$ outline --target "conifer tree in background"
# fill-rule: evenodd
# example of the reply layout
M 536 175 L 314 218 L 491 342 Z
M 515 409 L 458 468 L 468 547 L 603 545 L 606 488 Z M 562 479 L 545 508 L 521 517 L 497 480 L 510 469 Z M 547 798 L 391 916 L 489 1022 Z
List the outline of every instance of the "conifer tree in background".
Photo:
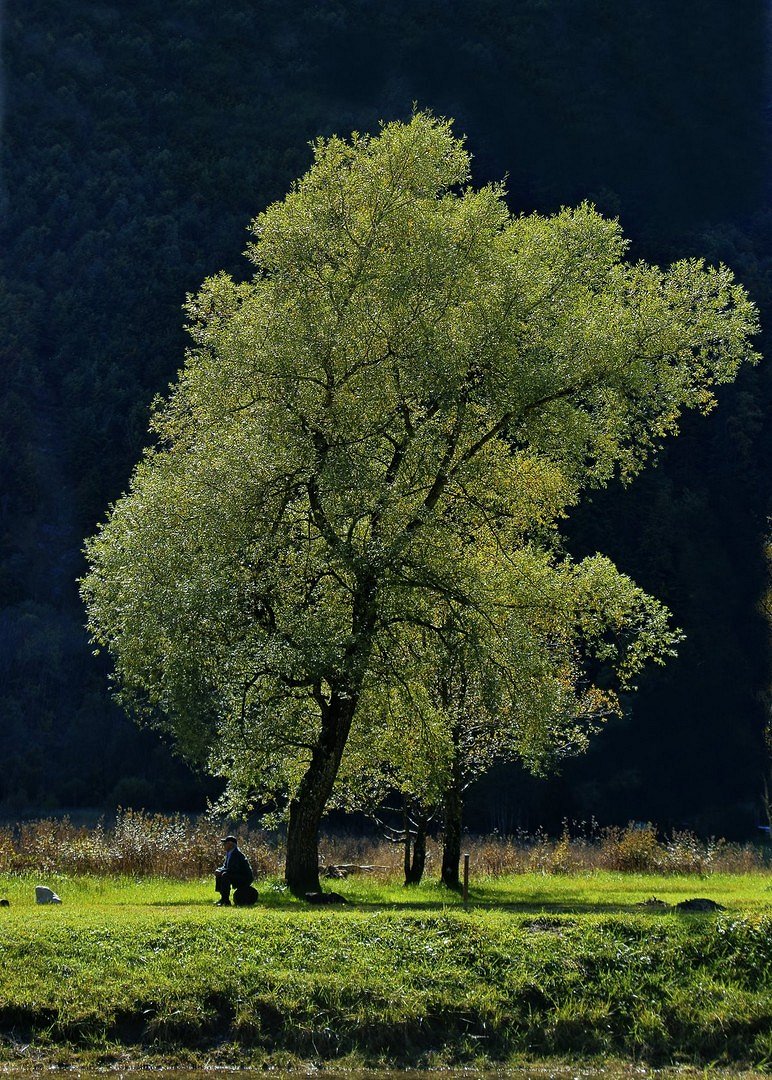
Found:
M 564 699 L 583 696 L 585 639 L 625 677 L 671 652 L 675 637 L 664 610 L 604 561 L 599 575 L 560 557 L 555 525 L 586 487 L 634 477 L 687 408 L 710 409 L 715 384 L 732 380 L 741 362 L 754 359 L 748 340 L 757 328 L 755 310 L 729 271 L 686 260 L 666 271 L 626 262 L 620 227 L 585 205 L 550 216 L 512 217 L 500 186 L 470 187 L 468 155 L 446 121 L 418 112 L 408 124 L 390 123 L 377 135 L 318 141 L 313 166 L 284 199 L 257 217 L 248 254 L 257 270 L 245 284 L 221 274 L 207 281 L 188 306 L 194 346 L 167 400 L 156 403 L 153 426 L 157 441 L 135 470 L 131 485 L 87 547 L 91 569 L 82 586 L 93 640 L 113 654 L 121 701 L 174 736 L 181 750 L 227 779 L 230 806 L 284 799 L 288 807 L 286 882 L 297 893 L 318 889 L 318 830 L 353 729 L 358 746 L 367 745 L 368 697 L 399 676 L 398 627 L 427 634 L 435 654 L 444 647 L 438 628 L 480 622 L 509 634 L 513 668 L 534 664 L 559 677 L 549 658 L 563 650 Z M 575 573 L 586 582 L 569 631 L 523 635 L 539 596 L 560 596 L 560 583 Z M 518 716 L 514 679 L 510 713 Z

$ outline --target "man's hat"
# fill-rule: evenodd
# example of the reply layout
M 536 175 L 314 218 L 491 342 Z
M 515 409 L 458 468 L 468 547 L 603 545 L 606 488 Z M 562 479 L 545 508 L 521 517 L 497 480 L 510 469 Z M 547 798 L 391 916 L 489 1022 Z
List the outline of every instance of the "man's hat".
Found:
M 221 843 L 230 842 L 237 843 L 237 837 L 233 835 L 228 835 L 221 838 Z

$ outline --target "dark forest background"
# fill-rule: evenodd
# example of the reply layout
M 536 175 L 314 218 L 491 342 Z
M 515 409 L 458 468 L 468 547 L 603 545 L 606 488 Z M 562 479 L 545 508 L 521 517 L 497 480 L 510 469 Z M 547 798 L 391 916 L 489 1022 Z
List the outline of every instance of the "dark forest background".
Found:
M 0 815 L 83 807 L 202 808 L 207 790 L 152 733 L 138 731 L 110 702 L 105 662 L 90 655 L 77 593 L 82 541 L 122 490 L 145 440 L 149 402 L 175 376 L 185 350 L 181 308 L 185 293 L 220 268 L 245 275 L 245 226 L 311 162 L 308 141 L 317 135 L 376 129 L 379 119 L 408 118 L 413 102 L 456 119 L 456 132 L 468 134 L 476 183 L 507 176 L 512 209 L 549 211 L 588 197 L 621 220 L 637 257 L 663 262 L 694 254 L 729 263 L 760 305 L 764 324 L 772 325 L 772 223 L 764 3 L 747 0 L 463 0 L 113 0 L 6 0 L 3 40 L 2 243 L 0 366 Z M 546 782 L 501 769 L 474 790 L 468 823 L 479 828 L 558 827 L 563 816 L 611 823 L 645 819 L 733 836 L 753 836 L 760 817 L 769 670 L 768 630 L 758 605 L 766 586 L 764 541 L 772 493 L 770 469 L 772 368 L 764 364 L 721 393 L 721 407 L 708 419 L 690 419 L 658 463 L 631 487 L 596 494 L 569 522 L 569 548 L 578 555 L 600 549 L 669 605 L 688 636 L 677 660 L 644 681 L 625 718 L 611 723 L 586 756 Z

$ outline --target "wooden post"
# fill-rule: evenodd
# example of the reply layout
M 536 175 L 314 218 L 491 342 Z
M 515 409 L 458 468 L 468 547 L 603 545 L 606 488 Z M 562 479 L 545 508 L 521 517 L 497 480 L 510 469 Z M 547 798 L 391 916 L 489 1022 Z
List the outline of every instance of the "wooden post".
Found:
M 464 860 L 463 883 L 463 900 L 464 908 L 466 909 L 468 905 L 468 895 L 469 873 L 469 865 L 470 857 L 468 853 L 464 853 Z

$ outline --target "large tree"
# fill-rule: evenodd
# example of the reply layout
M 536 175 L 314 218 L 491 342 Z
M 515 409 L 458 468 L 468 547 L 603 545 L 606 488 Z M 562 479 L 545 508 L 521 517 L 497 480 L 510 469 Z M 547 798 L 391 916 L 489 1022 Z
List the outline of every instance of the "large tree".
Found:
M 295 892 L 318 888 L 317 830 L 369 680 L 382 677 L 378 657 L 395 622 L 421 624 L 438 604 L 451 613 L 494 611 L 502 602 L 499 567 L 503 561 L 551 548 L 555 523 L 586 486 L 634 476 L 687 407 L 710 408 L 715 384 L 733 378 L 756 329 L 755 310 L 729 272 L 688 260 L 665 271 L 625 261 L 621 229 L 586 205 L 551 216 L 512 217 L 501 186 L 470 187 L 468 154 L 446 122 L 419 113 L 408 123 L 386 124 L 377 137 L 319 140 L 311 168 L 286 197 L 256 218 L 248 254 L 256 269 L 249 282 L 216 275 L 188 303 L 193 345 L 175 387 L 154 410 L 155 442 L 88 548 L 91 570 L 83 583 L 92 636 L 112 653 L 122 700 L 174 734 L 183 752 L 204 758 L 211 770 L 227 777 L 233 799 L 288 799 L 286 880 Z

